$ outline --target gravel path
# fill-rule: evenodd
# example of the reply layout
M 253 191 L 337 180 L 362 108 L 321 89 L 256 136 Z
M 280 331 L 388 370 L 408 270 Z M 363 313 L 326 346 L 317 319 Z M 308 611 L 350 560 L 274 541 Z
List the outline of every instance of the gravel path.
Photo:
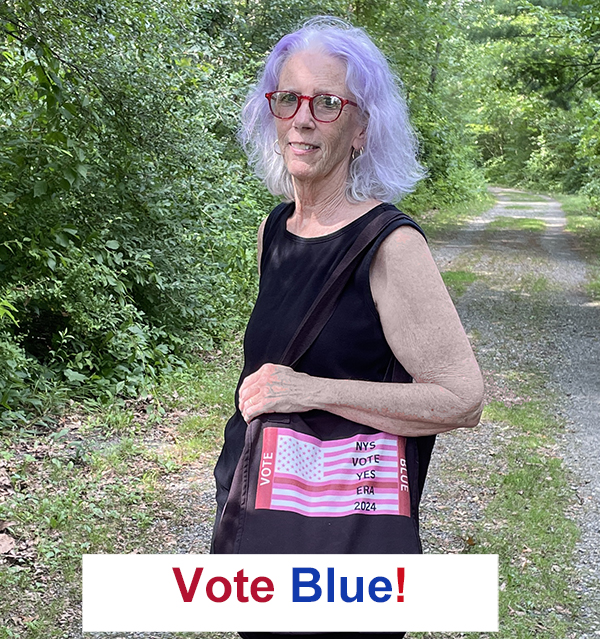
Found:
M 499 202 L 452 237 L 430 243 L 441 271 L 469 270 L 479 277 L 457 301 L 457 307 L 468 333 L 472 336 L 486 381 L 488 399 L 499 399 L 507 403 L 522 401 L 515 392 L 514 371 L 538 376 L 550 396 L 556 397 L 556 412 L 567 422 L 557 450 L 570 472 L 572 487 L 577 497 L 571 515 L 582 531 L 577 550 L 578 591 L 582 602 L 581 617 L 572 621 L 572 631 L 565 639 L 589 639 L 600 636 L 600 443 L 595 436 L 600 398 L 600 305 L 591 304 L 583 292 L 587 267 L 572 249 L 559 203 L 541 195 L 539 201 L 523 202 L 523 194 L 510 189 L 493 189 Z M 429 552 L 461 552 L 470 542 L 470 522 L 481 521 L 493 528 L 495 522 L 487 522 L 483 512 L 491 496 L 483 486 L 475 495 L 470 477 L 462 478 L 464 468 L 483 479 L 502 470 L 497 459 L 514 435 L 509 427 L 484 422 L 477 429 L 456 431 L 439 437 L 422 506 L 422 530 L 425 549 Z M 186 516 L 173 531 L 172 525 L 156 532 L 169 538 L 169 552 L 206 553 L 210 536 L 213 487 L 210 466 L 215 462 L 210 458 L 168 489 L 169 499 L 185 505 Z M 537 218 L 546 222 L 545 232 L 490 231 L 487 224 L 498 217 Z M 116 639 L 171 639 L 180 635 L 145 633 L 85 634 L 86 639 L 109 637 Z M 197 633 L 186 637 L 234 639 L 233 633 Z M 464 636 L 433 634 L 438 639 Z
M 546 196 L 539 196 L 540 202 L 523 202 L 523 194 L 512 189 L 493 189 L 498 201 L 496 205 L 471 223 L 450 241 L 433 242 L 433 253 L 440 270 L 471 270 L 481 276 L 458 301 L 457 307 L 466 329 L 475 339 L 478 359 L 486 374 L 488 397 L 510 401 L 514 382 L 506 378 L 513 371 L 533 371 L 543 378 L 548 394 L 556 398 L 556 413 L 567 422 L 558 453 L 571 473 L 572 487 L 577 497 L 571 515 L 582 531 L 577 553 L 578 592 L 582 602 L 582 614 L 574 622 L 571 637 L 586 639 L 600 635 L 600 441 L 598 437 L 598 416 L 600 405 L 600 303 L 590 303 L 584 292 L 586 265 L 573 249 L 559 203 Z M 473 468 L 488 469 L 495 450 L 511 434 L 484 423 L 473 431 L 458 431 L 440 438 L 428 484 L 429 499 L 424 506 L 424 535 L 432 550 L 448 551 L 462 542 L 428 523 L 435 515 L 435 505 L 452 497 L 443 482 L 449 471 L 466 463 Z M 498 217 L 534 218 L 546 221 L 546 229 L 542 234 L 518 231 L 490 231 L 487 224 Z M 481 517 L 485 495 L 469 508 L 469 517 Z M 460 497 L 460 486 L 455 489 L 455 497 Z M 446 459 L 452 457 L 450 470 Z

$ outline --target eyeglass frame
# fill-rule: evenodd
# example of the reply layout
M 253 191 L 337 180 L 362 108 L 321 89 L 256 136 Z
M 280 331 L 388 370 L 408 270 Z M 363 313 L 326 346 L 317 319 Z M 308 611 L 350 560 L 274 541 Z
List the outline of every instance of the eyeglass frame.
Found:
M 308 100 L 310 112 L 315 120 L 322 123 L 333 123 L 340 117 L 344 109 L 347 104 L 358 107 L 358 104 L 352 101 L 333 94 L 325 93 L 320 93 L 313 96 L 309 96 L 298 94 L 292 91 L 277 90 L 275 91 L 265 93 L 265 97 L 268 102 L 271 114 L 276 118 L 282 120 L 288 120 L 293 118 L 298 112 L 301 106 L 303 100 Z M 313 105 L 313 100 L 318 97 L 322 97 L 323 96 L 333 97 L 339 99 L 342 103 L 338 115 L 332 120 L 321 120 L 315 115 Z M 285 117 L 278 116 L 273 111 L 271 100 L 272 96 L 277 93 L 285 93 L 295 95 L 298 99 L 297 105 L 296 109 L 292 115 Z

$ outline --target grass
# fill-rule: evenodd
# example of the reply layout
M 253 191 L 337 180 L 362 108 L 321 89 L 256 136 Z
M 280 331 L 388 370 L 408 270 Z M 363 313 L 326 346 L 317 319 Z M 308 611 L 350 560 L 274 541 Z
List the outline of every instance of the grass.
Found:
M 489 552 L 498 553 L 501 559 L 500 572 L 501 583 L 500 618 L 510 619 L 511 632 L 504 635 L 517 637 L 540 636 L 566 636 L 570 616 L 578 609 L 578 599 L 572 591 L 570 570 L 578 529 L 564 514 L 571 502 L 572 497 L 560 458 L 551 452 L 556 448 L 555 434 L 561 426 L 541 401 L 534 401 L 508 407 L 496 401 L 485 408 L 484 418 L 495 423 L 505 423 L 517 432 L 511 440 L 511 449 L 505 457 L 506 470 L 488 479 L 496 494 L 486 511 L 487 519 L 501 523 L 500 530 L 490 531 L 481 526 L 478 534 Z
M 446 271 L 441 273 L 443 281 L 453 296 L 458 297 L 462 296 L 466 291 L 470 284 L 471 284 L 477 279 L 477 275 L 475 273 L 468 271 L 459 270 L 455 271 Z
M 141 485 L 135 473 L 131 473 L 132 462 L 140 449 L 132 444 L 110 451 L 110 455 L 90 453 L 85 462 L 74 463 L 65 449 L 47 444 L 47 439 L 39 437 L 37 449 L 48 447 L 43 454 L 18 456 L 5 460 L 14 492 L 0 505 L 0 518 L 10 522 L 9 533 L 18 541 L 14 556 L 0 566 L 3 595 L 0 605 L 0 619 L 13 619 L 0 625 L 0 637 L 60 637 L 66 630 L 61 621 L 73 603 L 73 593 L 79 592 L 81 554 L 97 552 L 132 552 L 151 522 L 147 512 L 139 507 L 141 503 L 152 499 L 151 487 Z M 11 441 L 16 450 L 32 446 L 32 441 Z M 110 482 L 104 471 L 107 467 L 111 469 Z
M 540 195 L 533 193 L 518 191 L 513 192 L 508 192 L 503 195 L 511 201 L 518 202 L 542 202 L 546 201 L 545 198 Z
M 522 295 L 532 295 L 539 294 L 541 295 L 547 293 L 551 289 L 551 285 L 547 278 L 544 276 L 537 275 L 533 273 L 525 273 L 518 281 L 516 289 Z
M 572 567 L 578 533 L 576 525 L 564 515 L 574 499 L 558 452 L 556 436 L 562 427 L 550 410 L 552 397 L 510 405 L 496 400 L 485 407 L 483 419 L 499 436 L 500 444 L 490 448 L 495 460 L 488 471 L 466 467 L 461 471 L 453 470 L 447 480 L 463 481 L 467 496 L 481 495 L 486 505 L 483 516 L 457 524 L 461 533 L 453 533 L 463 541 L 463 553 L 497 554 L 499 558 L 499 615 L 501 636 L 512 639 L 572 637 L 572 622 L 578 612 L 580 603 L 573 586 L 576 576 Z M 485 633 L 447 633 L 443 637 L 491 639 L 496 635 Z M 415 639 L 439 637 L 438 633 L 410 633 Z M 528 391 L 534 391 L 537 383 L 529 383 Z
M 594 209 L 591 202 L 587 196 L 578 194 L 567 194 L 555 193 L 551 196 L 560 202 L 563 210 L 567 216 L 574 215 L 587 215 L 596 216 L 600 213 Z
M 177 518 L 176 508 L 165 500 L 163 487 L 169 483 L 171 475 L 193 465 L 206 451 L 216 451 L 220 445 L 225 418 L 232 412 L 233 394 L 239 372 L 239 358 L 231 353 L 220 353 L 212 358 L 198 361 L 187 369 L 173 373 L 148 396 L 133 402 L 117 403 L 106 410 L 57 418 L 55 428 L 35 431 L 7 430 L 0 432 L 0 522 L 16 543 L 15 551 L 0 558 L 0 582 L 3 586 L 0 601 L 0 639 L 49 639 L 66 637 L 80 613 L 81 554 L 89 553 L 165 552 L 164 542 L 152 532 L 157 521 Z M 153 443 L 157 434 L 168 444 L 157 447 Z M 237 342 L 231 352 L 240 350 Z
M 590 265 L 590 272 L 587 287 L 587 292 L 593 300 L 600 300 L 600 211 L 594 209 L 588 198 L 582 195 L 561 195 L 553 196 L 560 201 L 567 218 L 567 231 L 571 232 L 575 237 Z
M 491 194 L 486 193 L 481 199 L 469 202 L 456 204 L 440 209 L 433 209 L 415 216 L 416 221 L 422 226 L 427 236 L 432 239 L 440 239 L 458 230 L 466 222 L 471 218 L 477 216 L 493 206 L 495 199 Z
M 525 231 L 536 232 L 542 232 L 546 229 L 546 225 L 543 220 L 535 218 L 524 218 L 516 217 L 498 216 L 488 224 L 487 228 L 494 231 L 505 230 Z

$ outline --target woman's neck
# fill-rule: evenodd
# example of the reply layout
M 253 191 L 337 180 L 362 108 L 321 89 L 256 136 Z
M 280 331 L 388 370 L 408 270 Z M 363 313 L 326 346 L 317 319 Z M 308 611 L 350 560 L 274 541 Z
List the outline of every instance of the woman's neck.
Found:
M 347 225 L 380 203 L 377 199 L 354 203 L 349 202 L 344 190 L 316 189 L 311 183 L 310 185 L 295 181 L 295 209 L 293 215 L 287 220 L 287 230 L 302 237 L 317 237 L 331 233 Z

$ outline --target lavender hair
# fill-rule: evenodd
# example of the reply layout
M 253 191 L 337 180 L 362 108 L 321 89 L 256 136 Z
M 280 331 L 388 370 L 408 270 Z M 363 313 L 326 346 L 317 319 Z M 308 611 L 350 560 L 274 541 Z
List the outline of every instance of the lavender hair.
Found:
M 355 202 L 376 199 L 395 202 L 414 189 L 417 182 L 426 175 L 417 159 L 418 143 L 409 121 L 407 105 L 401 93 L 402 82 L 391 70 L 385 58 L 363 29 L 353 27 L 342 20 L 329 17 L 315 17 L 308 21 L 296 32 L 286 35 L 277 43 L 268 57 L 257 84 L 248 96 L 242 112 L 242 122 L 239 138 L 247 154 L 249 163 L 271 192 L 291 200 L 294 196 L 293 183 L 281 156 L 274 151 L 277 138 L 275 124 L 264 94 L 277 89 L 280 73 L 287 60 L 298 51 L 318 49 L 343 61 L 347 65 L 346 82 L 348 88 L 355 98 L 361 115 L 367 121 L 366 140 L 363 154 L 351 161 L 346 192 L 348 199 Z

